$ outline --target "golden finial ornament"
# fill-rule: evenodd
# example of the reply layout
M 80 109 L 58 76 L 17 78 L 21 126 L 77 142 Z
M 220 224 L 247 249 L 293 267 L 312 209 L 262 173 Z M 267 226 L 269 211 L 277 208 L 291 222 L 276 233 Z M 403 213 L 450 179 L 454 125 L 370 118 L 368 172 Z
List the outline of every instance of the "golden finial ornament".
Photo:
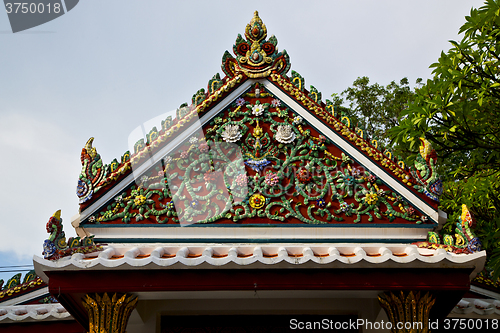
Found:
M 257 124 L 252 134 L 254 137 L 258 139 L 259 138 L 263 136 L 263 131 L 259 124 L 259 120 L 257 120 Z

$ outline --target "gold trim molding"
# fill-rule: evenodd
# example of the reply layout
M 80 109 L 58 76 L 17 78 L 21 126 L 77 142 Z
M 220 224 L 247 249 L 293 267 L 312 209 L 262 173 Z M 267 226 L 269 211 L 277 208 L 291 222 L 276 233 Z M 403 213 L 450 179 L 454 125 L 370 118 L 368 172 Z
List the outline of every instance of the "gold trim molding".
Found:
M 420 292 L 415 293 L 412 291 L 405 293 L 401 290 L 398 295 L 391 292 L 382 294 L 378 296 L 379 302 L 386 312 L 392 325 L 391 333 L 428 333 L 429 313 L 436 300 L 431 294 L 427 293 L 422 297 L 420 296 Z M 421 322 L 421 326 L 417 324 Z
M 89 321 L 89 333 L 125 333 L 127 323 L 131 313 L 136 306 L 138 301 L 137 296 L 126 294 L 120 295 L 116 293 L 110 298 L 106 292 L 102 296 L 96 293 L 94 296 L 86 294 L 82 302 L 88 313 Z

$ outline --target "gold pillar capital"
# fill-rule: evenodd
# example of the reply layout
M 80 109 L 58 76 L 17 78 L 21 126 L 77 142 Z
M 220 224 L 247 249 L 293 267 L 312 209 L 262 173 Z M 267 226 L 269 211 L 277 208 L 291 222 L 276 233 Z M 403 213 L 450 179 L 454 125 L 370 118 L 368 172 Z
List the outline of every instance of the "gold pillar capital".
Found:
M 429 313 L 436 300 L 433 296 L 428 293 L 421 297 L 419 292 L 414 293 L 413 291 L 405 292 L 401 291 L 398 293 L 391 293 L 393 292 L 384 293 L 378 296 L 379 302 L 386 312 L 392 325 L 391 333 L 425 333 L 429 332 L 428 324 L 429 322 Z
M 107 293 L 100 295 L 96 293 L 95 295 L 86 294 L 82 301 L 83 305 L 88 312 L 89 322 L 89 333 L 125 333 L 126 326 L 131 313 L 136 306 L 138 301 L 137 296 L 126 294 L 118 294 L 116 293 L 110 298 Z

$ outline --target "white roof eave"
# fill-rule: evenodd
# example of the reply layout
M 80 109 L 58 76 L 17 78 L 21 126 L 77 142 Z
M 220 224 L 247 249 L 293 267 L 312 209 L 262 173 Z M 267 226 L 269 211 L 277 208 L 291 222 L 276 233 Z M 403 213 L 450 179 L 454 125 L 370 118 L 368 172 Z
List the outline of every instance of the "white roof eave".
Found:
M 0 306 L 0 324 L 4 323 L 25 322 L 57 321 L 64 320 L 71 320 L 73 318 L 62 305 L 58 303 L 52 304 L 28 305 Z
M 121 245 L 109 246 L 97 255 L 78 253 L 68 257 L 53 261 L 34 256 L 33 260 L 36 272 L 43 280 L 47 279 L 44 271 L 93 270 L 181 269 L 225 269 L 294 268 L 298 269 L 307 268 L 418 268 L 473 268 L 471 279 L 483 268 L 486 257 L 485 251 L 468 254 L 456 254 L 447 252 L 443 249 L 434 250 L 419 248 L 415 245 L 395 244 L 328 244 L 300 245 L 294 244 L 240 245 L 182 245 L 149 244 Z

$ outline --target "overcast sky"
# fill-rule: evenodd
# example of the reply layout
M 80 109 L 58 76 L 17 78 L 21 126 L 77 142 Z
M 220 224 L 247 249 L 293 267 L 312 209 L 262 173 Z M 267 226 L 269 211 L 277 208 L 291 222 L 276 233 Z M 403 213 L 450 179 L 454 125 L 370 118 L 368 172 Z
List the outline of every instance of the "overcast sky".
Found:
M 385 85 L 407 76 L 412 84 L 419 77 L 426 79 L 431 77 L 429 65 L 436 61 L 441 51 L 450 49 L 449 40 L 459 40 L 458 31 L 472 7 L 480 7 L 484 2 L 479 0 L 359 1 L 196 1 L 82 0 L 73 10 L 57 19 L 24 32 L 12 34 L 6 13 L 0 13 L 0 212 L 0 266 L 31 263 L 32 254 L 41 255 L 43 240 L 48 237 L 44 225 L 56 210 L 61 209 L 67 236 L 75 235 L 69 220 L 79 211 L 75 189 L 80 169 L 80 152 L 89 137 L 95 137 L 94 145 L 106 164 L 128 151 L 128 136 L 137 126 L 190 100 L 197 89 L 206 88 L 208 80 L 216 73 L 221 73 L 221 60 L 225 50 L 232 52 L 232 46 L 257 9 L 268 30 L 268 34 L 277 36 L 279 50 L 287 49 L 293 68 L 305 78 L 307 87 L 312 84 L 322 93 L 324 99 L 349 87 L 358 76 L 367 76 L 374 82 Z M 11 277 L 12 273 L 0 274 L 0 278 Z

